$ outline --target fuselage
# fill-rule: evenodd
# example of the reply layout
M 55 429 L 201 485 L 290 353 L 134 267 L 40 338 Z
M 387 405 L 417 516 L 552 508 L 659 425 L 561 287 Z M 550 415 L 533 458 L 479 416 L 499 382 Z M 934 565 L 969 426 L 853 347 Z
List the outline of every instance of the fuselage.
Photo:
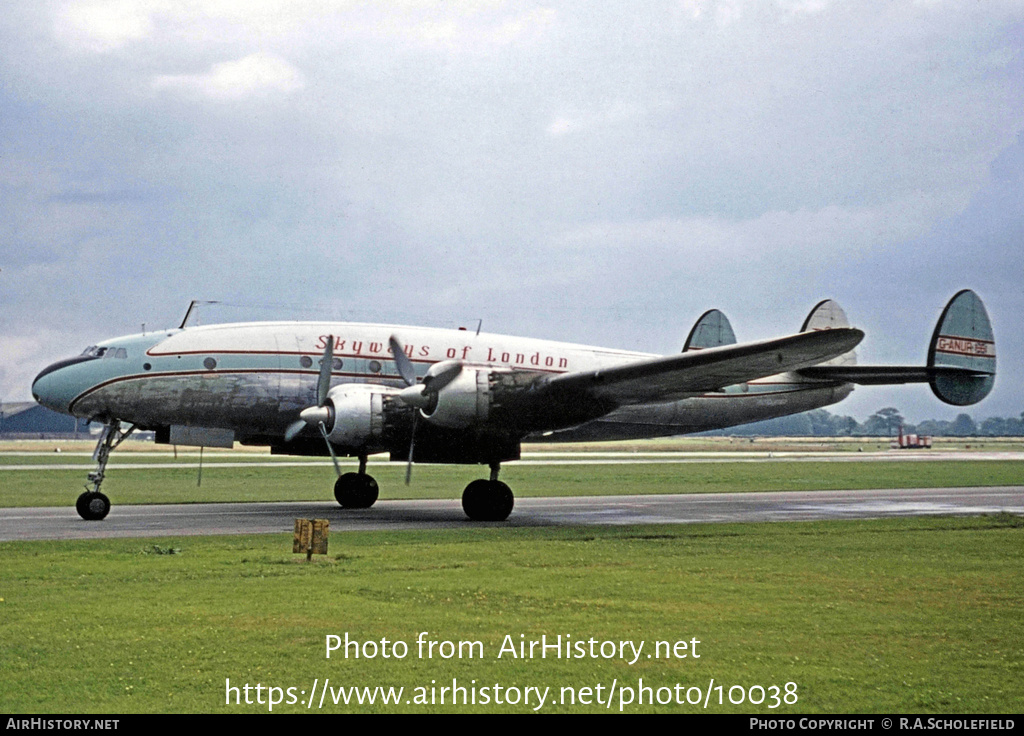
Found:
M 78 357 L 56 363 L 41 372 L 32 386 L 36 401 L 56 411 L 105 422 L 119 420 L 154 430 L 176 425 L 232 430 L 238 440 L 274 445 L 303 409 L 315 404 L 321 357 L 328 340 L 334 339 L 331 386 L 348 383 L 376 385 L 398 389 L 404 386 L 389 347 L 389 336 L 398 335 L 419 377 L 424 376 L 432 364 L 455 359 L 470 367 L 506 372 L 513 371 L 552 375 L 598 370 L 656 356 L 644 353 L 459 330 L 379 324 L 317 322 L 270 322 L 202 326 L 122 337 L 97 344 Z M 782 374 L 677 401 L 621 407 L 591 422 L 535 433 L 534 439 L 565 441 L 663 436 L 720 428 L 826 406 L 842 399 L 852 390 L 851 385 L 808 381 L 793 374 Z
M 407 484 L 413 463 L 487 464 L 491 476 L 470 482 L 463 492 L 462 507 L 472 521 L 502 521 L 513 511 L 514 493 L 498 476 L 502 463 L 520 459 L 523 441 L 617 440 L 677 435 L 727 427 L 810 410 L 838 402 L 852 392 L 852 384 L 928 382 L 939 399 L 958 406 L 979 401 L 991 390 L 995 372 L 994 336 L 983 306 L 975 293 L 963 289 L 950 300 L 937 323 L 926 366 L 857 366 L 855 348 L 864 337 L 832 299 L 815 304 L 797 334 L 739 344 L 724 313 L 708 309 L 691 328 L 682 354 L 664 356 L 544 340 L 412 326 L 325 322 L 274 322 L 214 325 L 128 336 L 93 345 L 81 355 L 54 363 L 38 374 L 32 388 L 36 401 L 57 411 L 104 423 L 95 454 L 97 465 L 75 507 L 86 520 L 105 519 L 111 503 L 101 489 L 110 453 L 137 429 L 152 430 L 158 443 L 231 448 L 236 443 L 269 446 L 271 453 L 332 456 L 336 473 L 334 497 L 343 508 L 368 509 L 378 499 L 378 482 L 366 471 L 368 455 L 385 452 L 407 463 Z M 345 473 L 336 456 L 356 456 L 359 470 Z

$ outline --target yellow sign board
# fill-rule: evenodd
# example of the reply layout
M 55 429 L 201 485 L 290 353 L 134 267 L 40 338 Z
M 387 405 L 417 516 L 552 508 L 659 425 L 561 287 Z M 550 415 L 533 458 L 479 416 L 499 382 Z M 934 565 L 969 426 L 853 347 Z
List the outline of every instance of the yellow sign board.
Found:
M 293 543 L 293 554 L 305 553 L 308 561 L 314 553 L 326 555 L 328 550 L 329 519 L 296 519 Z

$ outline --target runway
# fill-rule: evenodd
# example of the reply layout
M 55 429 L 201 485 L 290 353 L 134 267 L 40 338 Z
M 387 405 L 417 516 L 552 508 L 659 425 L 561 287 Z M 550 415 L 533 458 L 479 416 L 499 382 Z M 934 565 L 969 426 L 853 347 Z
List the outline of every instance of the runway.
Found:
M 494 528 L 561 526 L 801 521 L 831 519 L 864 519 L 903 516 L 996 514 L 1002 512 L 1024 515 L 1024 485 L 969 488 L 885 489 L 870 490 L 536 498 L 516 498 L 514 513 L 504 523 L 475 523 L 464 517 L 459 500 L 382 500 L 369 510 L 344 510 L 332 502 L 182 504 L 172 505 L 115 505 L 107 518 L 99 522 L 83 521 L 71 507 L 0 509 L 0 541 L 252 534 L 293 532 L 295 518 L 329 518 L 332 532 L 489 527 Z
M 608 451 L 534 452 L 524 453 L 515 466 L 632 465 L 688 464 L 701 463 L 849 462 L 1024 461 L 1024 451 L 983 451 L 873 452 L 761 451 L 697 452 L 692 451 L 678 452 L 665 451 L 651 452 Z M 215 453 L 201 463 L 197 452 L 183 452 L 173 459 L 168 452 L 134 452 L 111 460 L 108 470 L 122 471 L 164 469 L 232 468 L 333 467 L 331 460 L 310 458 L 296 459 L 273 458 L 269 459 L 248 453 Z M 0 472 L 72 470 L 87 472 L 95 466 L 90 453 L 5 452 L 0 459 L 23 458 L 24 463 L 0 463 Z M 370 466 L 393 465 L 404 468 L 404 462 L 391 463 L 374 459 Z M 342 467 L 356 468 L 356 462 L 342 457 Z

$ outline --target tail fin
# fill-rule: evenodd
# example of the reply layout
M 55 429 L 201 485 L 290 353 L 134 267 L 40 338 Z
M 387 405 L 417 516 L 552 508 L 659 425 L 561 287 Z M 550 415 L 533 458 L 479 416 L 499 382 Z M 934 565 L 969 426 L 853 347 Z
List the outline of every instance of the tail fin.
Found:
M 810 312 L 804 321 L 800 329 L 800 333 L 850 327 L 849 321 L 842 307 L 835 300 L 827 299 L 818 303 Z M 852 350 L 820 365 L 825 366 L 856 366 L 856 352 Z
M 964 289 L 956 294 L 947 305 L 938 322 L 929 347 L 927 362 L 929 368 L 954 368 L 963 370 L 935 372 L 929 381 L 934 394 L 946 403 L 961 406 L 977 403 L 991 392 L 996 371 L 996 356 L 993 330 L 983 302 L 972 290 Z
M 867 366 L 823 364 L 798 371 L 801 376 L 814 380 L 835 381 L 865 385 L 880 385 L 928 382 L 937 397 L 945 403 L 961 406 L 977 403 L 987 396 L 994 384 L 996 360 L 993 332 L 983 303 L 973 291 L 965 289 L 957 293 L 948 303 L 939 319 L 930 344 L 926 366 Z M 807 327 L 815 313 L 814 311 L 804 326 Z
M 684 344 L 682 352 L 735 344 L 737 341 L 731 325 L 725 314 L 715 308 L 707 311 L 699 318 L 690 332 Z
M 815 331 L 836 328 L 845 328 L 850 326 L 847 316 L 838 303 L 830 299 L 820 301 L 811 311 L 800 328 L 800 332 Z

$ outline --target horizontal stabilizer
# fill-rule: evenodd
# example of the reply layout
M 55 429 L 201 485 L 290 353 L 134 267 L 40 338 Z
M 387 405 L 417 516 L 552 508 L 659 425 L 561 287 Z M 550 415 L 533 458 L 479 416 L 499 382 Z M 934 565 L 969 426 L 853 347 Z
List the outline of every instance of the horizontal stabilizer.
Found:
M 990 375 L 966 369 L 942 366 L 931 367 L 905 366 L 827 366 L 812 367 L 800 370 L 799 374 L 806 378 L 852 383 L 860 385 L 884 385 L 914 383 L 927 383 L 941 376 L 947 379 L 968 379 Z
M 936 396 L 946 403 L 960 406 L 976 403 L 988 395 L 994 383 L 996 361 L 994 339 L 991 325 L 983 304 L 973 291 L 963 289 L 950 300 L 939 319 L 932 338 L 926 366 L 886 366 L 820 365 L 798 370 L 800 376 L 813 380 L 834 381 L 864 385 L 880 385 L 914 383 L 929 383 Z

